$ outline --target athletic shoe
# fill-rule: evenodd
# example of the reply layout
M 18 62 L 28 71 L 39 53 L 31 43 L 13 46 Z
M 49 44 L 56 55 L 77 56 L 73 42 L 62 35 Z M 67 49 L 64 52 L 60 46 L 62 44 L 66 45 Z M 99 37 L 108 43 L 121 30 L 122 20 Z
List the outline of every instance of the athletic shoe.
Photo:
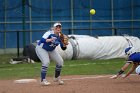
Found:
M 64 80 L 63 82 L 60 77 L 57 77 L 56 79 L 55 77 L 53 81 L 56 82 L 58 82 L 59 85 L 63 85 L 64 84 Z
M 46 86 L 50 85 L 51 83 L 44 79 L 41 83 L 41 85 Z

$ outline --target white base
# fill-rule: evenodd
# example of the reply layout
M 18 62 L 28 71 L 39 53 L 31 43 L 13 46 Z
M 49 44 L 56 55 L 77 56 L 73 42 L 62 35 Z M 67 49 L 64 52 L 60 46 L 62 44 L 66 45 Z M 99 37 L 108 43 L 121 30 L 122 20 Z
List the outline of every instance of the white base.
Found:
M 26 83 L 37 82 L 37 80 L 35 79 L 18 79 L 20 80 L 15 80 L 14 83 Z

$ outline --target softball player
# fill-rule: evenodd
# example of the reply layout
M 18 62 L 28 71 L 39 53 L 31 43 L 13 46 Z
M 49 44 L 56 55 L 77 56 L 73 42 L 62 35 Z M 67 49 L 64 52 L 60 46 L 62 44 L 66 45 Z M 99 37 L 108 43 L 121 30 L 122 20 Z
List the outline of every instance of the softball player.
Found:
M 125 53 L 127 56 L 128 57 L 125 64 L 124 65 L 118 73 L 118 74 L 111 77 L 111 78 L 116 79 L 117 78 L 122 74 L 123 74 L 124 71 L 128 68 L 131 63 L 132 65 L 132 66 L 128 72 L 124 75 L 121 76 L 124 78 L 126 78 L 128 76 L 135 70 L 138 75 L 140 75 L 140 52 L 136 52 L 134 47 L 129 47 L 125 49 Z
M 54 81 L 59 83 L 60 84 L 64 84 L 64 82 L 60 79 L 60 75 L 63 64 L 63 60 L 62 58 L 56 50 L 55 51 L 56 45 L 57 47 L 60 43 L 60 45 L 62 49 L 62 50 L 66 50 L 67 46 L 61 41 L 60 36 L 61 35 L 59 35 L 62 29 L 62 27 L 61 23 L 55 23 L 52 28 L 52 29 L 48 31 L 44 34 L 36 47 L 36 53 L 39 58 L 40 59 L 42 63 L 41 72 L 41 85 L 48 85 L 51 83 L 49 82 L 48 82 L 46 78 L 47 72 L 48 67 L 50 62 L 50 58 L 54 61 L 56 62 L 55 74 Z

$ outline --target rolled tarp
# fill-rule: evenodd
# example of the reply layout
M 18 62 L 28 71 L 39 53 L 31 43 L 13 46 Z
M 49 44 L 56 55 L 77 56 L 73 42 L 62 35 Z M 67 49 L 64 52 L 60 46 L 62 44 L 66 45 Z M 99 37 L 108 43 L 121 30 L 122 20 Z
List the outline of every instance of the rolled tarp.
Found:
M 64 51 L 60 49 L 60 46 L 59 46 L 56 48 L 57 50 L 64 59 L 103 59 L 120 58 L 124 58 L 125 56 L 124 50 L 128 47 L 130 46 L 134 46 L 138 52 L 139 50 L 140 52 L 140 39 L 138 37 L 130 36 L 108 36 L 94 37 L 86 35 L 69 35 L 69 45 L 67 46 L 67 50 Z

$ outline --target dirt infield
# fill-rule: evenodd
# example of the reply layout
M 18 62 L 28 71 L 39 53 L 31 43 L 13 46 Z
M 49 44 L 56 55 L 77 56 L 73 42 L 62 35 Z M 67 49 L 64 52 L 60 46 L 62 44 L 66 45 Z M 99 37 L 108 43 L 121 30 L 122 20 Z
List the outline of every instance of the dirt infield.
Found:
M 78 76 L 74 75 L 75 76 L 64 76 L 62 77 L 65 83 L 64 85 L 59 85 L 52 81 L 52 78 L 48 78 L 48 79 L 52 84 L 49 86 L 41 86 L 39 83 L 39 79 L 37 79 L 37 82 L 31 83 L 25 83 L 20 84 L 14 83 L 14 80 L 0 80 L 0 93 L 139 93 L 140 91 L 140 76 L 136 75 L 132 75 L 125 79 L 120 78 L 115 80 L 113 79 L 109 79 L 110 75 L 97 75 L 99 76 L 91 75 L 87 75 L 89 76 L 82 75 Z

